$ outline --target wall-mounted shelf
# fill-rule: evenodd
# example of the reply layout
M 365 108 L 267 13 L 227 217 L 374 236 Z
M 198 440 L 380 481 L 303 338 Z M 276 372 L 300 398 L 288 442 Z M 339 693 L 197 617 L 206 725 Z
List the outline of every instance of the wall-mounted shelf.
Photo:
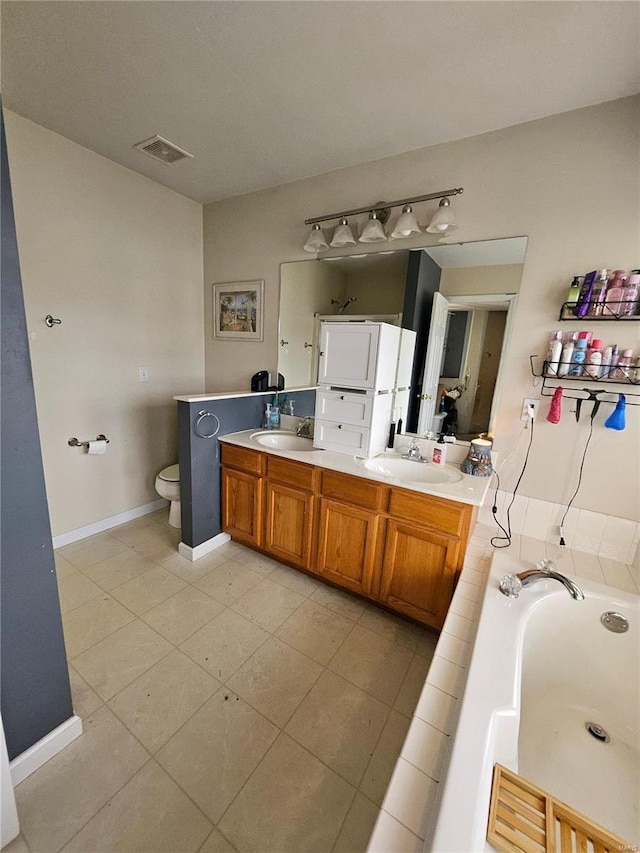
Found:
M 628 368 L 630 375 L 612 378 L 607 375 L 600 377 L 594 377 L 589 374 L 586 369 L 589 365 L 579 365 L 582 372 L 580 376 L 572 375 L 559 376 L 554 372 L 550 372 L 549 363 L 537 355 L 530 355 L 530 362 L 531 372 L 534 377 L 542 379 L 541 396 L 552 397 L 557 387 L 563 387 L 563 397 L 570 399 L 583 400 L 594 399 L 594 395 L 603 402 L 616 403 L 621 393 L 625 395 L 628 405 L 640 406 L 640 374 L 635 367 Z M 589 386 L 578 388 L 565 387 L 576 383 Z M 536 364 L 541 366 L 536 369 Z
M 640 321 L 640 314 L 629 314 L 620 315 L 616 313 L 620 302 L 601 303 L 591 302 L 587 303 L 587 313 L 583 316 L 576 316 L 575 311 L 578 302 L 564 302 L 561 308 L 558 319 L 561 321 L 578 321 L 582 322 L 617 321 L 623 322 L 636 321 Z M 588 314 L 593 306 L 597 306 L 600 314 Z

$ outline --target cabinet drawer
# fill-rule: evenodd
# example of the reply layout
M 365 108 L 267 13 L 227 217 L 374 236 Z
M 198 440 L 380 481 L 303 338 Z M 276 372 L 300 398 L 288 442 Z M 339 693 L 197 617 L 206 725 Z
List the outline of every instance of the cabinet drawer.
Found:
M 270 480 L 276 480 L 290 486 L 313 491 L 315 467 L 279 457 L 274 456 L 268 456 L 267 461 L 267 475 Z
M 368 457 L 370 441 L 370 430 L 365 427 L 315 419 L 314 446 L 340 452 L 348 452 L 356 456 Z
M 367 509 L 374 509 L 385 511 L 388 498 L 388 487 L 346 474 L 325 470 L 322 474 L 322 494 L 327 497 L 333 498 L 347 504 L 352 504 Z
M 264 458 L 265 454 L 248 449 L 226 444 L 222 444 L 222 464 L 250 473 L 258 475 L 264 474 Z
M 425 525 L 443 534 L 458 536 L 463 536 L 465 527 L 465 521 L 472 508 L 428 495 L 423 495 L 401 489 L 392 488 L 389 503 L 389 512 L 392 516 Z
M 332 391 L 318 391 L 316 395 L 316 410 L 315 415 L 316 419 L 323 419 L 339 423 L 364 426 L 370 426 L 371 420 L 373 399 L 363 394 L 343 393 Z

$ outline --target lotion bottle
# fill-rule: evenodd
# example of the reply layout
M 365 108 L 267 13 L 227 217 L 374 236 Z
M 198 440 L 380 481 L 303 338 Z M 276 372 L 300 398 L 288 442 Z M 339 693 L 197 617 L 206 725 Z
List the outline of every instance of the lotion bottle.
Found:
M 585 372 L 590 376 L 597 379 L 600 375 L 603 356 L 603 342 L 599 339 L 594 339 L 588 352 L 586 362 Z
M 563 347 L 562 342 L 562 331 L 555 331 L 550 340 L 547 358 L 547 375 L 557 375 Z
M 441 432 L 437 443 L 432 450 L 432 463 L 438 465 L 443 465 L 446 463 L 447 447 L 444 441 L 444 436 Z
M 568 373 L 571 376 L 584 376 L 584 370 L 583 366 L 586 358 L 587 338 L 579 338 L 576 342 L 571 364 Z
M 631 274 L 628 278 L 623 297 L 623 309 L 621 313 L 628 315 L 635 315 L 638 304 L 640 291 L 640 275 L 636 274 Z
M 564 344 L 562 349 L 561 358 L 558 367 L 557 376 L 563 376 L 568 374 L 575 347 L 575 333 L 570 333 L 570 337 Z

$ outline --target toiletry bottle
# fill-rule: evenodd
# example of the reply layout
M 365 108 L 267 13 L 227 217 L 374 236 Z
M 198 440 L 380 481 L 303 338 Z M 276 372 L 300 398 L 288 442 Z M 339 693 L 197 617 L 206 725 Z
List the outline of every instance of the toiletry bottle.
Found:
M 271 404 L 270 411 L 270 429 L 279 429 L 281 420 L 280 410 L 280 406 L 276 404 Z
M 624 305 L 624 295 L 626 276 L 624 270 L 615 270 L 612 281 L 607 289 L 603 311 L 603 316 L 611 315 L 618 316 L 622 313 Z
M 630 373 L 630 377 L 629 377 L 632 382 L 637 384 L 640 383 L 640 356 L 638 356 L 636 360 L 635 367 Z
M 572 360 L 568 373 L 571 376 L 584 376 L 584 370 L 583 366 L 586 358 L 587 340 L 588 339 L 579 337 L 575 344 L 575 348 L 573 353 Z
M 575 308 L 581 291 L 582 283 L 584 280 L 584 276 L 574 276 L 567 295 L 567 303 L 569 303 L 569 309 Z
M 604 300 L 605 302 L 608 283 L 608 269 L 600 269 L 592 288 L 589 307 L 587 312 L 589 316 L 600 316 L 602 313 Z
M 557 375 L 560 360 L 563 347 L 562 342 L 562 330 L 553 333 L 549 343 L 549 346 L 547 356 L 547 375 Z
M 265 410 L 263 422 L 263 428 L 268 429 L 272 429 L 271 418 L 271 403 L 266 403 Z
M 387 445 L 387 449 L 392 450 L 394 449 L 394 443 L 396 431 L 396 421 L 392 420 L 390 424 Z
M 437 442 L 432 451 L 432 463 L 438 465 L 444 465 L 446 462 L 447 446 L 444 441 L 444 434 L 441 433 Z
M 633 353 L 633 349 L 625 349 L 620 356 L 615 374 L 615 378 L 621 380 L 625 380 L 630 378 Z
M 592 342 L 587 354 L 585 365 L 585 372 L 590 376 L 594 378 L 599 378 L 600 374 L 603 357 L 603 341 L 599 339 L 594 339 Z
M 589 310 L 590 303 L 593 286 L 597 276 L 598 272 L 594 270 L 585 275 L 574 312 L 575 316 L 582 317 L 586 316 Z
M 561 357 L 557 372 L 558 376 L 565 376 L 569 371 L 575 347 L 575 341 L 577 337 L 577 333 L 569 333 L 562 349 Z
M 613 349 L 612 345 L 608 345 L 603 349 L 602 358 L 602 366 L 600 372 L 600 378 L 609 378 L 609 374 L 611 367 L 611 360 Z
M 638 305 L 640 293 L 640 274 L 631 274 L 628 278 L 624 291 L 623 298 L 624 305 L 622 313 L 625 315 L 631 316 L 636 313 Z

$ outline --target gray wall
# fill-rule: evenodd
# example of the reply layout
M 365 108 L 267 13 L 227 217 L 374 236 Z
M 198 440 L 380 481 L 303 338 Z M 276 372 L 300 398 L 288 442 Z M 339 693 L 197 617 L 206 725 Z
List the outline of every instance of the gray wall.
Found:
M 15 229 L 4 125 L 2 118 L 1 135 L 1 373 L 1 453 L 0 638 L 1 708 L 9 756 L 12 760 L 67 719 L 73 714 L 55 572 L 55 567 L 43 471 Z

